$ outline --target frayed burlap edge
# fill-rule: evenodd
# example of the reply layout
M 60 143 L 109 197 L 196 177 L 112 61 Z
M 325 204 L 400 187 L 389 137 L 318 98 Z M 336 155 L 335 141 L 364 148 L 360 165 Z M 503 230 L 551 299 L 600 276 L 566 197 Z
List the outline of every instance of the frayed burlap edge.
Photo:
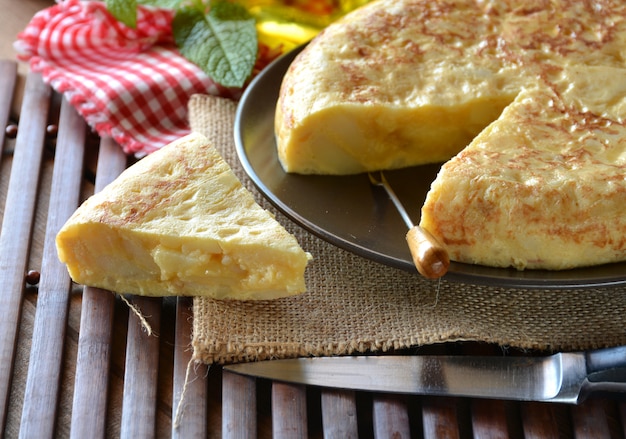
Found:
M 297 297 L 259 302 L 220 301 L 204 298 L 193 299 L 193 359 L 206 363 L 227 363 L 303 356 L 342 355 L 370 352 L 383 352 L 443 342 L 467 340 L 538 350 L 579 350 L 626 344 L 626 329 L 621 318 L 626 312 L 626 290 L 622 288 L 587 290 L 543 290 L 505 289 L 423 279 L 419 276 L 375 263 L 337 248 L 308 233 L 276 211 L 255 189 L 239 163 L 234 147 L 233 128 L 236 104 L 229 100 L 197 94 L 189 103 L 191 129 L 207 135 L 259 203 L 275 214 L 278 219 L 314 257 L 306 273 L 308 292 Z

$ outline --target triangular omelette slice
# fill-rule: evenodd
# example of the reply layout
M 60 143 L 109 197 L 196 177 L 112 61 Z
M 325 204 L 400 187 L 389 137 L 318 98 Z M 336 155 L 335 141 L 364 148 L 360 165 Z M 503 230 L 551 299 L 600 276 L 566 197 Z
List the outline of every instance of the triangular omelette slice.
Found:
M 538 78 L 536 86 L 523 90 L 501 116 L 476 137 L 468 147 L 444 165 L 433 183 L 422 210 L 421 225 L 443 242 L 453 260 L 490 266 L 557 270 L 626 260 L 626 82 L 622 80 L 625 70 L 616 68 L 575 66 L 564 69 L 553 67 L 553 71 Z
M 59 259 L 67 265 L 70 275 L 75 282 L 116 292 L 150 296 L 181 295 L 243 300 L 270 299 L 298 294 L 305 291 L 304 271 L 311 257 L 271 214 L 256 203 L 251 193 L 245 189 L 225 161 L 203 135 L 193 133 L 151 154 L 128 168 L 112 183 L 86 200 L 71 217 L 56 236 Z

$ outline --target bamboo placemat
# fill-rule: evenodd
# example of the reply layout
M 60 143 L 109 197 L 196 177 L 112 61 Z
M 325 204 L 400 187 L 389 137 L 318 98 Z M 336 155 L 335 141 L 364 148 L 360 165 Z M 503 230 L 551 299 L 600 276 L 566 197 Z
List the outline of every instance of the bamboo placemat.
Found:
M 207 405 L 216 403 L 208 393 L 207 368 L 201 365 L 190 370 L 191 301 L 187 298 L 128 298 L 129 302 L 138 307 L 154 330 L 151 335 L 144 330 L 137 317 L 119 297 L 110 292 L 71 284 L 66 269 L 58 260 L 54 243 L 56 232 L 81 200 L 94 191 L 92 164 L 97 160 L 96 191 L 115 178 L 126 167 L 127 158 L 119 146 L 109 139 L 99 139 L 90 133 L 85 123 L 67 102 L 45 85 L 38 74 L 28 73 L 18 118 L 10 110 L 16 91 L 16 62 L 0 60 L 0 119 L 3 124 L 0 140 L 3 147 L 0 204 L 2 227 L 0 234 L 0 305 L 2 309 L 0 347 L 0 437 L 173 437 L 205 437 L 209 429 L 219 432 L 220 418 L 211 425 L 206 416 Z M 184 420 L 174 429 L 173 422 L 186 381 L 195 383 L 186 391 Z M 222 384 L 213 382 L 217 392 Z
M 4 140 L 0 186 L 0 212 L 9 232 L 2 240 L 3 251 L 15 251 L 4 259 L 1 299 L 3 314 L 0 325 L 6 329 L 0 365 L 0 379 L 10 385 L 1 387 L 0 436 L 10 438 L 33 433 L 33 437 L 220 437 L 292 437 L 295 431 L 309 437 L 386 434 L 402 431 L 428 438 L 440 437 L 443 428 L 449 434 L 479 437 L 523 430 L 543 437 L 560 431 L 578 437 L 590 428 L 609 437 L 624 424 L 624 405 L 600 398 L 572 408 L 557 404 L 527 403 L 481 400 L 461 401 L 457 399 L 347 392 L 339 389 L 315 389 L 256 380 L 222 372 L 219 366 L 189 365 L 193 354 L 190 348 L 192 317 L 188 298 L 145 299 L 129 298 L 131 303 L 139 305 L 155 332 L 149 336 L 125 303 L 109 292 L 74 285 L 55 288 L 57 278 L 54 259 L 42 257 L 43 249 L 59 218 L 48 219 L 62 213 L 57 203 L 75 203 L 60 194 L 75 192 L 74 184 L 80 155 L 71 153 L 83 140 L 83 127 L 66 104 L 59 117 L 59 96 L 42 97 L 50 92 L 34 76 L 27 89 L 18 128 L 30 127 L 17 139 Z M 97 154 L 96 191 L 116 176 L 125 166 L 126 158 L 112 141 L 86 136 L 82 198 L 94 190 L 92 160 Z M 15 63 L 0 61 L 0 94 L 0 113 L 10 105 L 11 88 L 6 95 L 2 90 L 15 71 Z M 446 344 L 454 353 L 486 353 L 479 345 Z M 186 392 L 179 427 L 171 426 L 186 384 Z M 41 283 L 28 275 L 27 285 L 22 267 L 41 271 Z M 26 206 L 14 211 L 5 201 L 22 199 Z M 51 107 L 33 109 L 29 103 L 42 101 Z M 436 352 L 440 346 L 422 347 L 419 353 Z M 45 137 L 43 150 L 29 140 Z M 369 275 L 367 262 L 362 271 L 353 276 Z M 15 333 L 17 346 L 11 346 L 11 335 Z M 35 206 L 27 194 L 36 194 Z M 68 166 L 53 166 L 57 159 Z M 11 315 L 18 315 L 18 321 L 9 321 Z M 41 167 L 36 155 L 43 153 Z M 48 112 L 48 118 L 41 117 L 40 111 Z M 54 135 L 54 128 L 58 122 L 58 137 Z M 54 313 L 69 306 L 68 312 Z M 38 357 L 51 360 L 46 365 Z M 26 242 L 19 242 L 19 236 L 26 237 Z M 57 377 L 51 370 L 61 371 Z

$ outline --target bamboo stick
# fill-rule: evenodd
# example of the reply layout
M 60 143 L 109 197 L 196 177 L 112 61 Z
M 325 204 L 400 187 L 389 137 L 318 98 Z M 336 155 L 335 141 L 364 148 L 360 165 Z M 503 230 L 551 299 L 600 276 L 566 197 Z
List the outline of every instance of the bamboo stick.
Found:
M 50 88 L 43 83 L 39 74 L 29 73 L 26 79 L 24 95 L 21 111 L 23 116 L 17 136 L 2 225 L 0 232 L 0 308 L 3 314 L 0 324 L 0 397 L 0 428 L 4 430 L 8 406 L 8 400 L 19 324 L 20 320 L 25 278 L 26 265 L 28 260 L 44 145 L 51 92 Z
M 60 117 L 43 251 L 41 271 L 28 374 L 26 385 L 20 432 L 20 437 L 53 437 L 59 391 L 59 385 L 63 362 L 63 353 L 71 287 L 71 280 L 64 264 L 58 259 L 55 242 L 55 238 L 58 232 L 77 207 L 80 195 L 86 132 L 86 124 L 67 100 L 62 100 Z

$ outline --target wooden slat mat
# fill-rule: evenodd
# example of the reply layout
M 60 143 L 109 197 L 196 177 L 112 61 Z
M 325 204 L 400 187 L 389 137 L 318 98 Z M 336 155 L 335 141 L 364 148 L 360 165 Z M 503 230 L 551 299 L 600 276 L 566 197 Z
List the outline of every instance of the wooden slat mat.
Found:
M 99 190 L 126 168 L 126 158 L 119 147 L 109 139 L 95 139 L 73 108 L 45 85 L 37 74 L 28 75 L 19 121 L 11 121 L 9 111 L 15 83 L 15 63 L 3 62 L 0 66 L 0 113 L 4 126 L 18 125 L 17 137 L 6 141 L 2 178 L 10 175 L 3 201 L 4 208 L 0 244 L 1 319 L 0 396 L 1 430 L 6 437 L 133 437 L 205 436 L 208 429 L 205 411 L 185 410 L 179 429 L 172 428 L 172 419 L 186 378 L 193 383 L 193 390 L 186 393 L 184 403 L 192 407 L 206 407 L 207 368 L 192 368 L 186 377 L 190 354 L 190 299 L 128 298 L 145 317 L 155 334 L 148 334 L 135 313 L 110 292 L 73 285 L 64 266 L 57 258 L 54 240 L 56 233 L 82 200 L 94 190 L 91 180 L 95 172 L 95 189 Z M 41 275 L 35 289 L 27 284 L 25 274 L 32 269 Z
M 0 122 L 9 129 L 1 131 L 0 208 L 2 219 L 0 241 L 0 438 L 117 437 L 131 438 L 158 437 L 200 438 L 298 437 L 420 437 L 427 438 L 452 437 L 601 437 L 624 438 L 626 434 L 626 403 L 607 399 L 593 399 L 578 407 L 550 404 L 390 395 L 316 388 L 253 379 L 223 372 L 219 366 L 190 365 L 191 301 L 186 298 L 128 298 L 131 305 L 140 309 L 155 334 L 149 334 L 125 301 L 109 292 L 73 285 L 56 256 L 54 235 L 83 198 L 109 183 L 126 167 L 126 158 L 114 141 L 97 138 L 64 100 L 32 73 L 26 80 L 21 117 L 9 114 L 17 77 L 15 62 L 0 62 Z M 454 344 L 421 348 L 419 353 L 473 351 L 476 346 Z

